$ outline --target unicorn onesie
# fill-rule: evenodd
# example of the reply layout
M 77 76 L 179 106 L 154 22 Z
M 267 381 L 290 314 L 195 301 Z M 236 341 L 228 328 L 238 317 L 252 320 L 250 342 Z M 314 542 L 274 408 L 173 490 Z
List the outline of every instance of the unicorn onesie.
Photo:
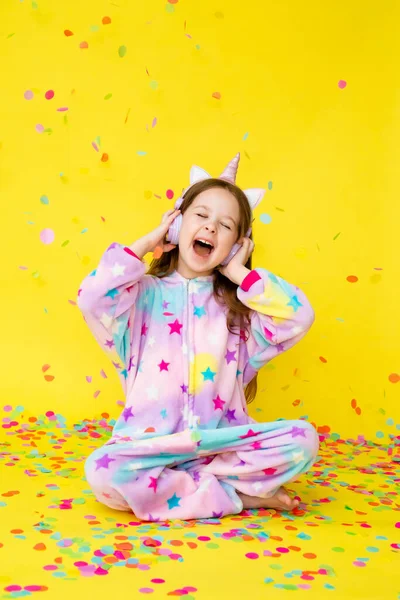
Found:
M 116 242 L 108 246 L 95 270 L 84 279 L 78 292 L 77 303 L 90 330 L 117 370 L 126 398 L 124 409 L 115 423 L 111 438 L 89 455 L 85 463 L 85 476 L 98 501 L 114 509 L 132 512 L 140 519 L 148 521 L 209 518 L 240 513 L 244 505 L 237 491 L 250 496 L 271 497 L 283 485 L 309 469 L 317 458 L 319 444 L 317 432 L 309 422 L 301 420 L 282 420 L 260 423 L 248 415 L 244 389 L 262 366 L 300 341 L 314 322 L 314 311 L 303 291 L 262 267 L 252 269 L 237 288 L 237 298 L 250 309 L 249 335 L 230 333 L 227 327 L 227 309 L 216 302 L 213 293 L 213 275 L 187 279 L 175 271 L 161 278 L 146 274 L 146 264 L 127 247 Z M 235 182 L 239 155 L 235 156 L 219 178 Z M 253 210 L 265 191 L 254 188 L 244 191 Z M 212 176 L 198 167 L 191 167 L 190 185 Z

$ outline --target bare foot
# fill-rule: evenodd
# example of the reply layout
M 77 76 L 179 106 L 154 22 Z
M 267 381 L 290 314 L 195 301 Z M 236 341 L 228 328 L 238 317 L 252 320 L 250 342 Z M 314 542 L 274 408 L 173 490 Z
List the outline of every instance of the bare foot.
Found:
M 243 508 L 272 508 L 278 510 L 291 511 L 299 505 L 299 500 L 291 498 L 284 487 L 280 487 L 278 491 L 272 496 L 268 498 L 263 498 L 255 496 L 250 496 L 237 492 L 243 503 Z

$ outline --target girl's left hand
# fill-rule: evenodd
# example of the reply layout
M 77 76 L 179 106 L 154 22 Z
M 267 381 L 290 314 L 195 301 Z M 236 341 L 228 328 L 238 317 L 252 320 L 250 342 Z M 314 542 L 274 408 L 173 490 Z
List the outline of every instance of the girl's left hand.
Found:
M 233 281 L 238 280 L 238 274 L 243 271 L 243 267 L 247 262 L 254 249 L 254 242 L 248 237 L 244 237 L 236 242 L 242 245 L 242 246 L 226 266 L 222 266 L 218 268 L 220 273 Z

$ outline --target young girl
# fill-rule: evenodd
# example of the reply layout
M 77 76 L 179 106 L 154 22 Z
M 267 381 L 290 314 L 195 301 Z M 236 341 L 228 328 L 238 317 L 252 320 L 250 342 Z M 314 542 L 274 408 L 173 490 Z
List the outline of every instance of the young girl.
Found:
M 319 445 L 317 432 L 307 421 L 299 420 L 259 423 L 248 415 L 246 403 L 255 397 L 257 372 L 263 365 L 298 342 L 308 331 L 314 320 L 314 312 L 303 291 L 263 268 L 251 268 L 251 257 L 254 244 L 249 234 L 253 210 L 266 191 L 258 189 L 241 190 L 235 183 L 239 153 L 217 179 L 198 167 L 192 167 L 189 187 L 157 228 L 127 247 L 116 243 L 111 244 L 100 260 L 99 267 L 85 278 L 78 293 L 78 305 L 95 337 L 110 357 L 119 374 L 126 397 L 126 406 L 115 424 L 111 439 L 89 456 L 85 464 L 86 477 L 98 501 L 115 509 L 133 512 L 138 518 L 149 521 L 208 518 L 240 513 L 243 508 L 271 507 L 280 510 L 293 510 L 298 504 L 282 486 L 310 468 L 317 458 Z M 142 257 L 161 245 L 162 257 L 154 258 L 147 273 Z

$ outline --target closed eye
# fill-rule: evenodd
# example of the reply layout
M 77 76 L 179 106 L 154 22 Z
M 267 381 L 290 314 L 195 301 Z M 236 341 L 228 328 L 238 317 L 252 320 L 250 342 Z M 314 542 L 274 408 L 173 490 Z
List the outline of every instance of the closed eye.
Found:
M 201 215 L 203 214 L 196 213 L 198 217 L 199 216 L 203 218 L 207 218 L 207 216 L 205 215 Z M 222 224 L 224 227 L 230 230 L 232 229 L 227 225 L 223 224 Z

